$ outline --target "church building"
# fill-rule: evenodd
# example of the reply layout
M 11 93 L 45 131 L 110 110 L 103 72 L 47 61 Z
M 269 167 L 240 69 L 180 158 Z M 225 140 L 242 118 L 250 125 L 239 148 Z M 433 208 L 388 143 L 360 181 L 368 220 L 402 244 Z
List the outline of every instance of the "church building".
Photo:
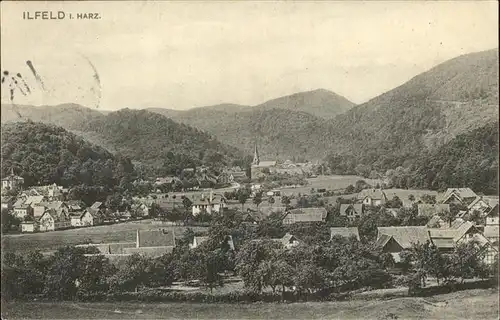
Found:
M 277 163 L 277 161 L 260 161 L 259 152 L 258 154 L 257 144 L 255 144 L 253 162 L 252 160 L 251 173 L 251 179 L 258 179 L 258 178 L 266 175 L 266 172 L 270 172 L 272 169 L 276 167 Z

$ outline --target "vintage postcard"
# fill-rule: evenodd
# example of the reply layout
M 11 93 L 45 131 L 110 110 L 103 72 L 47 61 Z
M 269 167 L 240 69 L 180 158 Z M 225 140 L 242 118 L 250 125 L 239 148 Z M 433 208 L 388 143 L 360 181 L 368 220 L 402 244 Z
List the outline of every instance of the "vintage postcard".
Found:
M 1 10 L 1 319 L 493 319 L 499 319 L 499 188 L 499 100 L 498 1 L 2 1 Z

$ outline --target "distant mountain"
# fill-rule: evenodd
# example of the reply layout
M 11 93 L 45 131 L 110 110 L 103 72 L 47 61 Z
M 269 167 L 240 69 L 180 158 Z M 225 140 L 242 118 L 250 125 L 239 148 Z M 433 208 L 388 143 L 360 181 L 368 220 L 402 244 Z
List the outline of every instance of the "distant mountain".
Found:
M 282 109 L 309 113 L 318 117 L 326 119 L 331 119 L 340 114 L 344 113 L 352 108 L 356 104 L 333 92 L 323 89 L 319 89 L 317 90 L 297 93 L 268 101 L 255 107 L 255 108 L 272 109 Z
M 384 168 L 403 164 L 405 160 L 425 150 L 433 150 L 446 143 L 459 134 L 468 132 L 486 125 L 498 119 L 498 49 L 460 56 L 445 62 L 415 77 L 406 83 L 363 104 L 355 107 L 344 114 L 338 116 L 331 122 L 336 142 L 336 152 L 355 155 L 365 163 L 370 163 L 376 167 Z
M 214 160 L 209 158 L 215 154 L 220 154 L 219 163 L 240 159 L 244 156 L 240 150 L 223 144 L 208 134 L 184 124 L 177 123 L 170 119 L 153 112 L 138 110 L 123 109 L 115 112 L 101 112 L 74 104 L 64 104 L 66 105 L 36 107 L 30 106 L 23 106 L 3 105 L 1 114 L 3 123 L 24 121 L 29 119 L 36 122 L 58 125 L 82 137 L 89 142 L 99 146 L 114 154 L 121 154 L 135 161 L 158 168 L 162 166 L 168 156 L 173 157 L 187 165 L 197 165 Z
M 79 126 L 83 122 L 102 117 L 102 113 L 94 109 L 87 108 L 77 104 L 64 104 L 53 106 L 31 106 L 21 105 L 1 104 L 1 119 L 2 123 L 23 121 L 28 119 L 37 122 L 49 123 L 59 125 L 65 128 L 74 128 Z
M 100 140 L 99 144 L 112 146 L 124 156 L 143 163 L 160 167 L 169 159 L 175 156 L 180 156 L 183 160 L 195 165 L 212 161 L 219 162 L 228 162 L 243 155 L 238 150 L 223 144 L 213 137 L 197 129 L 175 122 L 170 119 L 152 112 L 141 110 L 123 109 L 82 123 L 78 129 L 85 136 L 90 136 L 96 143 Z
M 2 176 L 9 174 L 12 168 L 17 175 L 24 177 L 26 186 L 55 183 L 65 186 L 83 185 L 92 186 L 101 186 L 110 188 L 119 184 L 122 178 L 133 179 L 135 173 L 134 168 L 130 160 L 123 157 L 114 155 L 99 147 L 92 144 L 60 127 L 30 121 L 24 122 L 11 123 L 2 125 L 1 146 L 1 168 Z

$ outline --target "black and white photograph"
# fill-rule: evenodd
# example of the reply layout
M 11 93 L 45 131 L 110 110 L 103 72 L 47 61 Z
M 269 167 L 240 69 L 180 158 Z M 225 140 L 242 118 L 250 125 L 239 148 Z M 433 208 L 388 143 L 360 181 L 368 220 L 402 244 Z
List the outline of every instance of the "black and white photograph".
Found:
M 499 3 L 495 1 L 205 1 L 4 1 L 0 2 L 1 132 L 1 319 L 212 319 L 499 320 Z

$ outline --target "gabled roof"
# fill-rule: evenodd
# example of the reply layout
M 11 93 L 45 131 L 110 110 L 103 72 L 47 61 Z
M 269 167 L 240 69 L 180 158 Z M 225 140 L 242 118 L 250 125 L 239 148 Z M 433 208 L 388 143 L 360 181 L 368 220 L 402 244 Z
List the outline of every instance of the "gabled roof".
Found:
M 37 196 L 28 196 L 24 202 L 26 204 L 28 204 L 35 205 L 40 203 L 43 202 L 43 201 L 45 197 L 41 195 Z
M 321 212 L 313 212 L 315 213 L 301 214 L 288 213 L 284 218 L 285 220 L 290 221 L 293 223 L 299 222 L 321 222 L 324 220 Z
M 497 204 L 487 213 L 487 217 L 494 217 L 499 216 L 499 205 Z
M 277 162 L 275 161 L 260 161 L 258 165 L 254 165 L 254 167 L 271 167 L 275 166 Z
M 91 208 L 95 209 L 99 209 L 102 205 L 102 202 L 94 202 L 91 207 Z
M 500 237 L 499 233 L 499 229 L 500 227 L 498 225 L 496 226 L 489 225 L 484 227 L 484 235 L 489 238 L 498 238 Z
M 175 246 L 174 232 L 170 230 L 161 229 L 159 230 L 139 230 L 139 247 L 148 247 L 169 246 Z
M 381 189 L 365 189 L 360 191 L 357 196 L 357 199 L 361 200 L 366 198 L 368 197 L 374 200 L 378 200 L 387 199 L 387 198 L 383 190 Z
M 388 243 L 390 239 L 393 239 L 392 235 L 382 234 L 377 239 L 375 243 L 376 247 L 382 248 Z
M 417 205 L 418 209 L 418 215 L 421 216 L 431 217 L 443 211 L 450 211 L 450 207 L 449 204 L 423 204 L 423 203 Z
M 13 205 L 14 208 L 23 206 L 25 202 L 25 199 L 21 198 L 17 200 Z
M 433 243 L 439 248 L 453 248 L 458 241 L 472 228 L 475 226 L 470 222 L 467 221 L 461 224 L 458 228 L 454 229 L 429 229 L 429 235 Z
M 442 199 L 441 203 L 447 201 L 450 197 L 454 195 L 458 197 L 459 200 L 467 198 L 475 198 L 478 196 L 469 188 L 448 188 L 442 198 Z
M 339 236 L 348 238 L 354 236 L 359 242 L 360 238 L 359 233 L 357 227 L 333 227 L 331 228 L 330 229 L 330 240 L 335 236 Z
M 483 202 L 485 205 L 485 207 L 489 207 L 489 203 L 481 196 L 477 196 L 468 206 L 468 209 L 470 209 L 477 204 L 481 202 Z
M 430 240 L 429 234 L 426 226 L 400 226 L 396 227 L 378 227 L 378 238 L 383 235 L 392 236 L 397 243 L 404 249 L 411 248 L 413 244 L 419 243 L 423 244 Z
M 361 214 L 362 214 L 362 204 L 341 204 L 340 207 L 340 215 L 347 215 L 347 213 L 346 211 L 350 208 L 352 208 L 356 213 Z
M 288 211 L 290 212 L 288 213 L 296 216 L 304 215 L 307 215 L 311 217 L 319 217 L 324 220 L 327 216 L 327 211 L 325 208 L 321 207 L 316 207 L 318 208 L 299 208 Z
M 270 240 L 276 241 L 281 243 L 286 247 L 290 242 L 294 240 L 299 241 L 295 236 L 289 233 L 287 233 L 281 238 L 274 238 Z

